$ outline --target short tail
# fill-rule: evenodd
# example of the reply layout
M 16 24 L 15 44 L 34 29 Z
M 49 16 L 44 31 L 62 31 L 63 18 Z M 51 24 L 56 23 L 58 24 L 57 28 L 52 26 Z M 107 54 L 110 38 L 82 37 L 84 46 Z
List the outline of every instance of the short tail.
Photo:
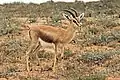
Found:
M 20 30 L 30 30 L 30 29 L 29 25 L 24 24 L 22 25 L 21 26 Z
M 31 34 L 31 30 L 29 25 L 23 24 L 21 28 L 21 30 L 29 30 L 28 34 L 30 38 L 31 41 L 32 39 Z

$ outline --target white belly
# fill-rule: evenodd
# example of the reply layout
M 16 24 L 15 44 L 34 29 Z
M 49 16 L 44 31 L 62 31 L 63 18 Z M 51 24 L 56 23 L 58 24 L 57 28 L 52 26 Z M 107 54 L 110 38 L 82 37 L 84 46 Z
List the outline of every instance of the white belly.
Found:
M 54 48 L 54 44 L 52 43 L 48 43 L 44 41 L 40 38 L 39 39 L 39 40 L 41 44 L 42 47 L 45 48 Z

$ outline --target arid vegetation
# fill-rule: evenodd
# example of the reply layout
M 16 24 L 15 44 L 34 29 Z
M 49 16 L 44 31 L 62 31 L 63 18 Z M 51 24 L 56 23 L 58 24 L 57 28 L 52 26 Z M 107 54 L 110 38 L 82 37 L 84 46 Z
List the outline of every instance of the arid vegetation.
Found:
M 85 3 L 77 1 L 73 3 L 57 2 L 58 3 L 53 2 L 49 2 L 38 4 L 34 4 L 32 3 L 28 4 L 20 3 L 16 3 L 6 4 L 0 5 L 0 80 L 4 79 L 7 80 L 107 80 L 107 78 L 119 78 L 120 74 L 120 0 L 102 0 L 98 2 L 93 2 Z M 56 68 L 57 68 L 57 72 L 53 73 L 51 69 L 53 64 L 54 51 L 53 48 L 44 48 L 39 50 L 36 54 L 38 55 L 40 64 L 38 66 L 37 61 L 36 57 L 35 59 L 35 54 L 31 54 L 30 57 L 31 64 L 30 65 L 32 68 L 31 72 L 28 74 L 26 70 L 25 61 L 25 53 L 27 50 L 30 44 L 30 40 L 28 36 L 28 32 L 26 31 L 20 31 L 21 23 L 25 22 L 26 18 L 29 18 L 28 24 L 43 24 L 56 26 L 60 27 L 62 22 L 60 21 L 63 19 L 62 14 L 61 15 L 63 9 L 68 9 L 72 7 L 81 13 L 84 12 L 85 14 L 81 27 L 77 27 L 76 37 L 75 37 L 73 41 L 68 44 L 65 50 L 64 55 L 65 53 L 63 65 L 64 63 L 64 71 L 58 66 L 60 66 L 59 53 L 58 56 L 58 60 Z

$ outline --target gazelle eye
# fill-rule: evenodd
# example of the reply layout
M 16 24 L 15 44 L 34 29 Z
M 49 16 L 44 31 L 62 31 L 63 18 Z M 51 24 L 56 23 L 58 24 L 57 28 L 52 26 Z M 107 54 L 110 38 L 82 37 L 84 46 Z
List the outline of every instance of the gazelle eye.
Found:
M 77 23 L 75 22 L 77 21 L 73 20 L 74 23 Z
M 73 20 L 74 23 L 79 26 L 77 21 L 75 20 Z

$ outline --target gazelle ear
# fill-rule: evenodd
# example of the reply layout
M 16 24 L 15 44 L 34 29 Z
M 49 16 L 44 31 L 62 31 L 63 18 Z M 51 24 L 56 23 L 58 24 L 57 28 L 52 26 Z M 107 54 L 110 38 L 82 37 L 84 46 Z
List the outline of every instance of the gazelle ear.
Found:
M 71 20 L 71 17 L 66 14 L 62 13 L 64 14 L 62 14 L 65 19 Z
M 84 17 L 84 13 L 82 13 L 78 16 L 78 20 L 81 21 Z

